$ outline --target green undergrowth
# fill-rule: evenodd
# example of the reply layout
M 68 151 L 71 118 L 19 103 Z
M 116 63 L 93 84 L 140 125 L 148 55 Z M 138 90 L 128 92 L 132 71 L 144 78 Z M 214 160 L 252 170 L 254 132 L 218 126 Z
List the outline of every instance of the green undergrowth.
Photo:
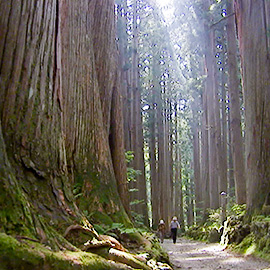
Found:
M 259 257 L 265 260 L 270 261 L 270 239 L 269 235 L 270 229 L 270 216 L 260 215 L 256 215 L 251 218 L 251 221 L 249 225 L 250 227 L 250 234 L 247 235 L 241 242 L 237 244 L 233 243 L 229 247 L 234 251 L 238 252 L 245 255 L 251 255 L 257 257 Z
M 169 257 L 168 255 L 161 246 L 158 239 L 156 238 L 154 234 L 147 232 L 145 232 L 143 236 L 151 242 L 151 246 L 147 246 L 145 249 L 147 253 L 148 252 L 152 258 L 154 258 L 158 261 L 170 264 Z
M 264 259 L 265 260 L 270 262 L 270 239 L 265 240 L 263 237 L 262 241 L 256 241 L 256 238 L 252 232 L 251 234 L 244 238 L 244 239 L 241 243 L 237 245 L 232 243 L 229 247 L 229 249 L 235 252 L 242 254 L 246 256 L 252 256 Z M 262 242 L 263 241 L 264 242 L 265 241 L 265 245 L 261 246 Z
M 96 212 L 88 217 L 92 220 L 99 221 L 98 223 L 94 223 L 94 227 L 97 232 L 102 235 L 106 234 L 111 236 L 115 238 L 121 242 L 125 248 L 134 253 L 138 253 L 147 252 L 150 256 L 152 258 L 158 261 L 169 263 L 169 259 L 168 255 L 162 248 L 158 240 L 152 232 L 145 226 L 141 227 L 136 227 L 131 224 L 129 224 L 128 228 L 125 224 L 118 222 L 114 222 L 110 217 L 103 213 L 99 212 Z
M 211 238 L 214 233 L 219 235 L 220 226 L 221 228 L 220 217 L 220 209 L 215 210 L 211 209 L 208 209 L 208 217 L 204 223 L 199 225 L 195 225 L 191 226 L 186 230 L 185 235 L 187 237 L 196 240 L 208 242 L 208 241 L 212 242 Z
M 215 231 L 220 234 L 218 242 L 235 252 L 248 256 L 252 256 L 259 257 L 270 262 L 270 215 L 255 215 L 247 221 L 246 205 L 232 205 L 227 211 L 227 220 L 221 225 L 220 218 L 220 209 L 215 211 L 213 210 L 209 211 L 209 216 L 207 220 L 204 224 L 190 227 L 186 232 L 186 236 L 195 240 L 205 241 L 210 242 L 211 234 Z
M 28 269 L 36 270 L 44 269 L 48 270 L 55 269 L 61 270 L 86 269 L 127 269 L 127 267 L 120 264 L 112 263 L 95 254 L 83 252 L 79 252 L 63 251 L 53 252 L 50 248 L 43 245 L 42 244 L 27 240 L 23 240 L 19 241 L 12 237 L 4 233 L 0 233 L 0 270 L 30 270 Z

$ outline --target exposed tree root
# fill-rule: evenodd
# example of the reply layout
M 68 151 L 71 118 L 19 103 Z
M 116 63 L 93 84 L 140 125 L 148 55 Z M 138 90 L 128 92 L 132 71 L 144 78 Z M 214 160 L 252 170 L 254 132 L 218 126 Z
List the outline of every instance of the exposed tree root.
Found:
M 120 262 L 128 265 L 134 268 L 138 269 L 151 270 L 151 268 L 141 261 L 136 258 L 132 254 L 122 251 L 112 248 L 110 248 L 108 258 L 117 262 Z

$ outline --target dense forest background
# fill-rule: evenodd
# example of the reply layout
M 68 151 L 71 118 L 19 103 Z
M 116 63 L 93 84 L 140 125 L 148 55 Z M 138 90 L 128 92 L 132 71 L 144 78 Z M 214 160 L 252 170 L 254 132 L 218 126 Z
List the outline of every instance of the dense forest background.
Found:
M 70 225 L 78 223 L 94 233 L 105 233 L 107 225 L 122 224 L 126 228 L 145 226 L 155 228 L 161 218 L 168 224 L 172 216 L 178 216 L 183 230 L 206 219 L 209 209 L 218 209 L 225 202 L 229 204 L 246 204 L 249 217 L 255 213 L 267 213 L 270 205 L 269 192 L 269 140 L 270 136 L 269 121 L 269 19 L 270 5 L 269 1 L 235 0 L 191 0 L 157 3 L 151 0 L 90 0 L 74 1 L 44 0 L 13 1 L 1 0 L 0 5 L 0 168 L 0 223 L 1 237 L 18 235 L 31 237 L 55 249 L 70 248 L 70 244 L 63 236 Z

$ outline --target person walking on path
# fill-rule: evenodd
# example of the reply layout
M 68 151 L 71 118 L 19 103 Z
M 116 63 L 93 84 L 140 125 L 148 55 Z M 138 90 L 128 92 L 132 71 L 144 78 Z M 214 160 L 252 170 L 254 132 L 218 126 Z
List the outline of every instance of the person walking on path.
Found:
M 158 232 L 161 244 L 162 242 L 163 244 L 165 233 L 165 224 L 164 220 L 161 219 L 158 226 Z
M 180 228 L 180 225 L 178 221 L 176 216 L 175 215 L 172 219 L 171 223 L 170 224 L 171 234 L 173 241 L 174 245 L 176 243 L 177 233 L 177 229 Z

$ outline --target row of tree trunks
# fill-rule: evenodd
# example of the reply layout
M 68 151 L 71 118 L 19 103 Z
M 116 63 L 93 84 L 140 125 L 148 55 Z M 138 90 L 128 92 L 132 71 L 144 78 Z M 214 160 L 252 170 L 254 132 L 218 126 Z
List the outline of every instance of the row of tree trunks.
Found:
M 138 1 L 135 0 L 127 4 L 127 1 L 117 1 L 117 19 L 120 56 L 121 60 L 120 65 L 122 69 L 123 96 L 124 112 L 124 131 L 125 151 L 129 151 L 133 152 L 134 158 L 130 164 L 133 169 L 140 172 L 133 181 L 129 182 L 129 189 L 133 190 L 130 194 L 130 200 L 132 203 L 132 210 L 141 215 L 145 224 L 148 224 L 148 211 L 147 204 L 146 183 L 144 157 L 144 144 L 142 120 L 141 107 L 141 90 L 139 86 L 139 74 L 138 70 L 139 58 L 139 50 L 138 46 L 139 36 L 138 14 L 139 5 Z M 128 28 L 132 31 L 132 35 L 126 33 Z

